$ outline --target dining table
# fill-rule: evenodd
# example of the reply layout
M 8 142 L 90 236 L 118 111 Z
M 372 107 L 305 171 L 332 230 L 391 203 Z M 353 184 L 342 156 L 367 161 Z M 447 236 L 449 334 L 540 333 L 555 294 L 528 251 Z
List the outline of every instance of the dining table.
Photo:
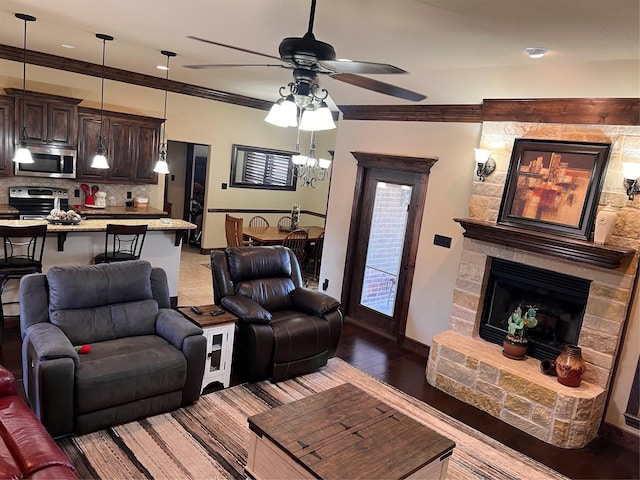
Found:
M 284 231 L 276 226 L 270 226 L 268 227 L 243 227 L 243 237 L 248 240 L 251 240 L 254 245 L 280 245 L 291 231 Z M 307 231 L 308 235 L 308 242 L 315 242 L 324 231 L 324 227 L 314 226 L 301 226 L 298 228 Z

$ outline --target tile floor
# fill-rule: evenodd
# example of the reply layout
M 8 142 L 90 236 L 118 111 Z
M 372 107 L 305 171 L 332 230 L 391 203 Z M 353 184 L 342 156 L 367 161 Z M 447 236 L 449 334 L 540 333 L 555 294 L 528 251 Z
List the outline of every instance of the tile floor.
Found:
M 204 305 L 213 303 L 213 295 L 211 271 L 207 266 L 210 261 L 209 255 L 200 254 L 199 248 L 183 245 L 181 255 L 180 268 L 178 286 L 178 306 Z

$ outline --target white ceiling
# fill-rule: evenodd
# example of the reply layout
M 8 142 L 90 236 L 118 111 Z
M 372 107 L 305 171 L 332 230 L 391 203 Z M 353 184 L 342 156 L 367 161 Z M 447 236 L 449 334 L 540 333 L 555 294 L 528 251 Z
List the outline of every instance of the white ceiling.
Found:
M 428 95 L 425 104 L 454 103 L 456 98 L 464 98 L 463 92 L 455 92 L 455 81 L 449 86 L 436 81 L 440 78 L 453 78 L 451 74 L 472 75 L 474 70 L 487 72 L 504 67 L 540 65 L 550 68 L 575 64 L 616 61 L 637 61 L 640 57 L 640 1 L 632 0 L 318 0 L 314 30 L 316 38 L 333 45 L 339 58 L 388 63 L 407 70 L 408 74 L 371 77 Z M 109 66 L 164 78 L 164 73 L 155 68 L 167 62 L 160 50 L 172 50 L 179 55 L 171 61 L 170 79 L 267 100 L 276 100 L 278 87 L 291 81 L 291 71 L 284 69 L 260 67 L 239 67 L 192 70 L 181 65 L 221 63 L 276 63 L 266 58 L 187 39 L 191 35 L 277 56 L 279 42 L 285 37 L 301 37 L 307 29 L 311 0 L 0 0 L 0 43 L 22 48 L 24 23 L 13 16 L 18 12 L 37 16 L 37 22 L 28 24 L 27 49 L 101 64 L 102 42 L 95 37 L 95 32 L 115 36 L 115 41 L 107 43 L 106 62 Z M 336 104 L 407 104 L 411 102 L 369 91 L 322 76 L 321 83 Z M 552 49 L 544 59 L 532 60 L 523 52 L 523 48 L 540 46 Z M 74 45 L 74 49 L 62 48 L 61 44 Z

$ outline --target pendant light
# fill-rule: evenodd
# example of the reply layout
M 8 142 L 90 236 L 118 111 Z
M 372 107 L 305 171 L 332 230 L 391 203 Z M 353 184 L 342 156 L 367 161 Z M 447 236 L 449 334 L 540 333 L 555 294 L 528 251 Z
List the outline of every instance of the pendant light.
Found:
M 14 154 L 13 162 L 18 163 L 35 163 L 28 148 L 28 137 L 26 132 L 25 119 L 26 115 L 25 108 L 26 84 L 26 52 L 27 30 L 27 22 L 32 22 L 36 21 L 36 17 L 29 15 L 20 13 L 16 13 L 15 16 L 19 19 L 24 21 L 24 32 L 23 55 L 23 83 L 22 90 L 21 123 L 19 145 Z
M 100 125 L 100 131 L 98 145 L 97 149 L 91 164 L 91 168 L 102 169 L 108 169 L 109 167 L 106 156 L 105 138 L 103 134 L 104 114 L 104 77 L 105 59 L 106 41 L 112 41 L 114 37 L 104 34 L 96 34 L 97 38 L 102 40 L 103 44 L 102 53 L 101 91 L 101 102 Z
M 159 152 L 159 160 L 157 161 L 153 171 L 159 174 L 168 174 L 169 172 L 168 165 L 166 159 L 167 152 L 166 135 L 167 100 L 168 87 L 169 65 L 170 58 L 176 56 L 176 53 L 164 50 L 160 52 L 167 57 L 166 64 L 165 89 L 164 94 L 164 108 L 162 130 L 162 139 Z

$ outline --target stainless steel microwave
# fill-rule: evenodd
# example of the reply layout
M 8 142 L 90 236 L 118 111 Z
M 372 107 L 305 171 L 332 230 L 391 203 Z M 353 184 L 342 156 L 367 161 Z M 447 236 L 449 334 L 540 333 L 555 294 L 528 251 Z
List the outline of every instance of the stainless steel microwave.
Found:
M 75 150 L 63 149 L 57 147 L 35 146 L 29 147 L 34 163 L 27 164 L 23 163 L 15 163 L 15 176 L 22 176 L 45 177 L 58 178 L 76 178 L 76 164 L 77 156 Z

